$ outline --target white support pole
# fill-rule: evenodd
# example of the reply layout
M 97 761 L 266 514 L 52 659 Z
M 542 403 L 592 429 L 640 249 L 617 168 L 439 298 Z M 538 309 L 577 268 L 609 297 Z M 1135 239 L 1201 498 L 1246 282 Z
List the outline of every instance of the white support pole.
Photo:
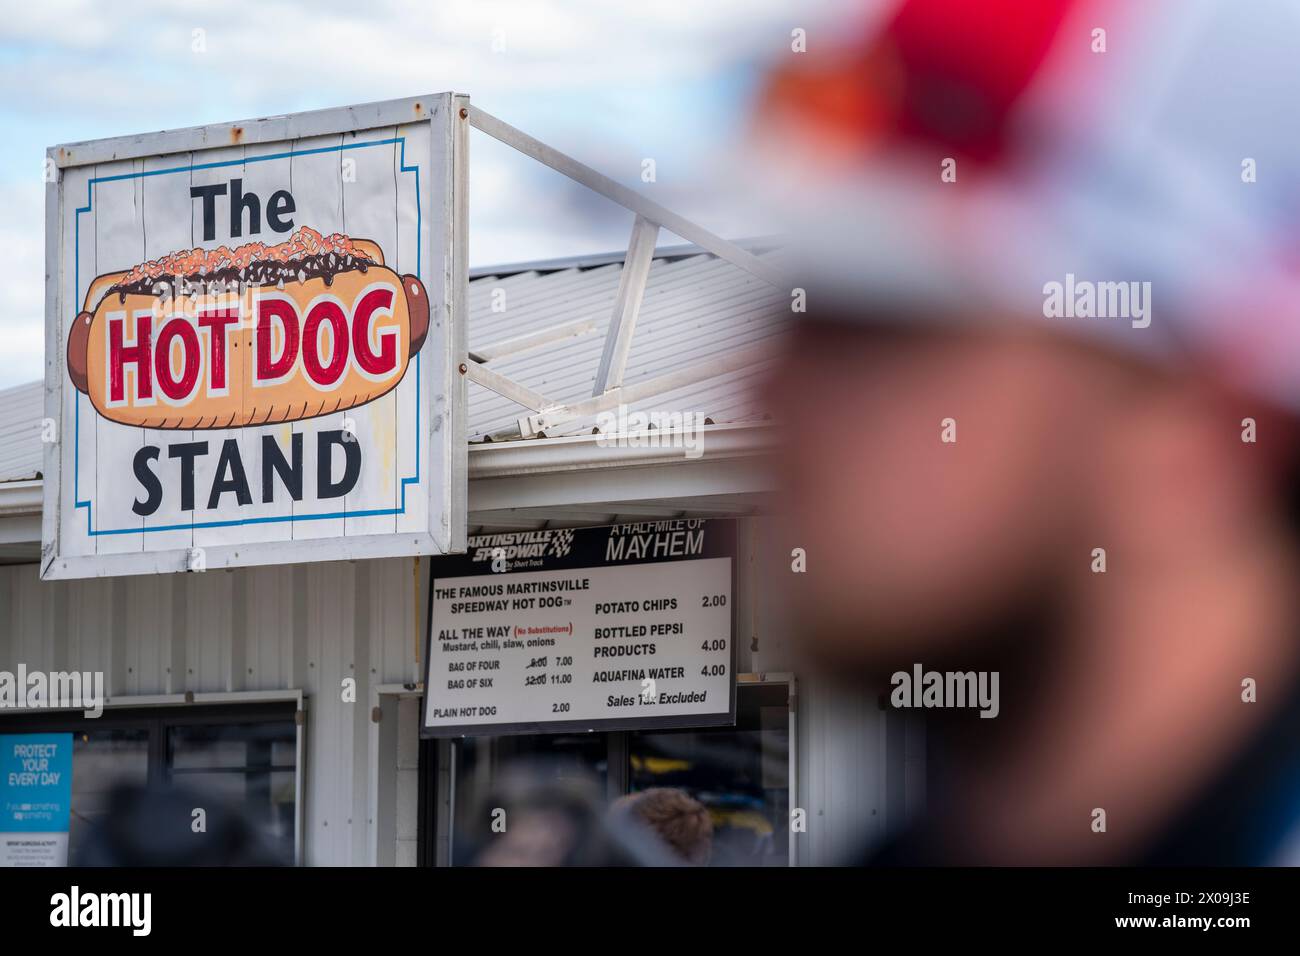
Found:
M 739 247 L 585 165 L 533 138 L 471 104 L 469 108 L 469 120 L 472 126 L 561 173 L 671 232 L 736 265 L 780 289 L 789 289 L 791 284 L 778 269 Z
M 537 411 L 550 407 L 554 407 L 556 403 L 552 402 L 536 391 L 488 369 L 474 361 L 466 361 L 466 375 L 469 380 L 489 389 L 522 406 Z
M 602 356 L 593 387 L 593 396 L 600 396 L 611 390 L 620 388 L 648 276 L 660 227 L 638 214 L 634 221 L 627 254 L 623 267 L 613 312 L 607 332 Z

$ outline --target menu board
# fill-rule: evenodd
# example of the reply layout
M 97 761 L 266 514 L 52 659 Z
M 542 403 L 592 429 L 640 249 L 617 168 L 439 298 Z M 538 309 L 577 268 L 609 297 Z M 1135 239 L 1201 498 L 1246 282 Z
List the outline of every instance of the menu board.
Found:
M 584 529 L 552 529 L 470 537 L 466 555 L 433 560 L 422 735 L 427 737 L 727 725 L 735 723 L 734 622 L 735 522 L 675 519 Z

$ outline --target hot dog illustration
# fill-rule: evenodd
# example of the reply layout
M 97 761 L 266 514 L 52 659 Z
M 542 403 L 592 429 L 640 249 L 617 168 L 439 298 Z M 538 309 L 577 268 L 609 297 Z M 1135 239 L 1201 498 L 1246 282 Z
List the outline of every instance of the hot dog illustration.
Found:
M 232 428 L 295 421 L 346 410 L 376 399 L 395 388 L 426 338 L 430 318 L 428 298 L 420 278 L 387 268 L 378 244 L 337 234 L 325 236 L 305 226 L 280 245 L 252 243 L 233 248 L 183 250 L 123 272 L 100 275 L 91 283 L 67 341 L 68 376 L 104 418 L 127 425 L 164 429 Z

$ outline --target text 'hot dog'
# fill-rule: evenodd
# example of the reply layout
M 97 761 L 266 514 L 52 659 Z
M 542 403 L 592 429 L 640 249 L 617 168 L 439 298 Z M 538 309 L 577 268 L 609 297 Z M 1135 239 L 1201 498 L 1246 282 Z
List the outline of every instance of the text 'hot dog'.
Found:
M 302 228 L 281 245 L 250 243 L 234 249 L 184 250 L 123 272 L 99 276 L 92 283 L 68 337 L 67 362 L 70 379 L 105 418 L 128 425 L 164 429 L 232 428 L 295 421 L 356 407 L 390 392 L 398 383 L 425 340 L 430 320 L 428 297 L 418 276 L 400 276 L 385 265 L 377 243 Z

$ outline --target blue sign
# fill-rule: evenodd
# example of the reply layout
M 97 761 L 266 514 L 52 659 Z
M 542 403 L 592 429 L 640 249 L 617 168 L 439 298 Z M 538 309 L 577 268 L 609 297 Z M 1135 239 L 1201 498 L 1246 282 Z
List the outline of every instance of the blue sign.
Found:
M 73 759 L 73 735 L 69 733 L 0 735 L 0 833 L 66 833 L 69 828 Z

